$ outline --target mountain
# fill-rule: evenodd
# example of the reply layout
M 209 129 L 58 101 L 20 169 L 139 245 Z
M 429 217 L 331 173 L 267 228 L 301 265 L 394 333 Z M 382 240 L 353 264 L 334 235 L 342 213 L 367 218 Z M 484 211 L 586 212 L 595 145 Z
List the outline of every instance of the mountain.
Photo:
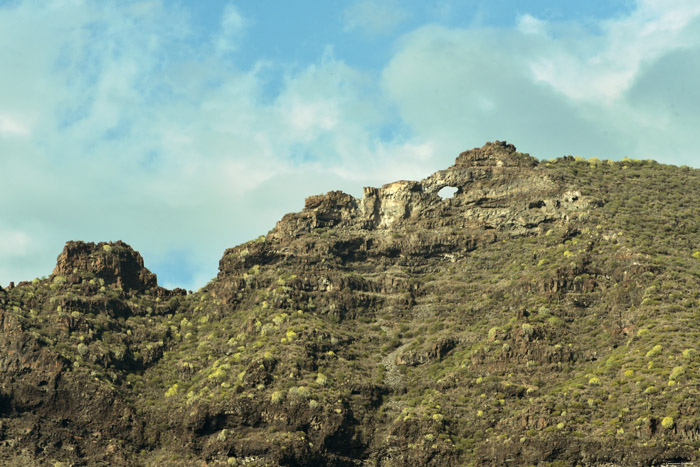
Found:
M 67 243 L 51 276 L 0 290 L 0 465 L 338 465 L 417 466 L 482 465 L 656 465 L 700 460 L 699 378 L 700 285 L 700 170 L 635 160 L 605 161 L 570 156 L 542 162 L 499 141 L 459 154 L 454 165 L 419 181 L 401 181 L 365 190 L 362 200 L 338 191 L 307 198 L 302 212 L 285 215 L 267 235 L 224 251 L 217 277 L 197 292 L 163 289 L 137 252 L 125 243 Z M 457 190 L 452 196 L 441 197 L 446 186 Z

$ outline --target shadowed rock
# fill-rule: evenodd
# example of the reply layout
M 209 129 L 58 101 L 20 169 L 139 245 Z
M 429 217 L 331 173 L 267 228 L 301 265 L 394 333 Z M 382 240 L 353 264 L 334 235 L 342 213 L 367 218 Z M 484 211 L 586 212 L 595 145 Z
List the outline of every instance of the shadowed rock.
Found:
M 157 276 L 145 268 L 143 259 L 140 254 L 122 241 L 112 242 L 88 243 L 80 241 L 68 241 L 59 256 L 52 277 L 63 276 L 70 282 L 78 283 L 83 279 L 91 276 L 104 280 L 105 284 L 114 285 L 126 291 L 142 292 L 147 289 L 157 286 Z

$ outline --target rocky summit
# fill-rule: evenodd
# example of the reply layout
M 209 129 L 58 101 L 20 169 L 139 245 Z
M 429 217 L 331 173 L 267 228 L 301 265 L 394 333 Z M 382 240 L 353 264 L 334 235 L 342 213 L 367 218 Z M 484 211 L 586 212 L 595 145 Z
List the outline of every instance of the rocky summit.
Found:
M 67 243 L 51 276 L 0 290 L 0 465 L 334 466 L 567 465 L 645 466 L 700 462 L 700 355 L 700 170 L 626 158 L 618 162 L 569 156 L 543 162 L 499 141 L 459 154 L 454 165 L 419 181 L 400 181 L 365 190 L 362 199 L 337 191 L 307 198 L 303 211 L 285 215 L 267 235 L 224 251 L 217 277 L 196 293 L 161 288 L 139 254 L 125 243 Z

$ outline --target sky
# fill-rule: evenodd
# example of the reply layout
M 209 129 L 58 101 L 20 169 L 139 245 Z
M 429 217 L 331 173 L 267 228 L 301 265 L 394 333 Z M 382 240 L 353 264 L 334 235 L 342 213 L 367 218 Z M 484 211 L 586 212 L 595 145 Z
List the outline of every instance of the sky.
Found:
M 571 155 L 619 160 L 625 156 L 699 168 L 700 84 L 700 2 L 693 0 L 339 0 L 331 2 L 318 0 L 0 0 L 0 285 L 49 275 L 66 241 L 124 241 L 140 252 L 162 286 L 196 290 L 215 277 L 224 250 L 267 233 L 286 212 L 301 211 L 305 197 L 338 189 L 359 197 L 363 186 L 376 186 L 402 179 L 421 179 L 452 164 L 460 152 L 499 139 L 541 159 Z

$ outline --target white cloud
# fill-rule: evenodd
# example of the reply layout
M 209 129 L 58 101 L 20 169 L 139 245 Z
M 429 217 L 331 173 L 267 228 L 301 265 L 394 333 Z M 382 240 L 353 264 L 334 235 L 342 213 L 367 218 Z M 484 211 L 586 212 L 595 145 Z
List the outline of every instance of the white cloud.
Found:
M 0 136 L 28 136 L 31 132 L 29 127 L 19 121 L 18 119 L 2 115 L 0 115 Z
M 399 108 L 400 116 L 409 126 L 416 138 L 432 142 L 438 154 L 450 154 L 469 146 L 482 144 L 484 140 L 506 139 L 535 155 L 551 157 L 569 153 L 603 157 L 642 156 L 700 165 L 696 155 L 698 115 L 689 109 L 699 102 L 691 82 L 700 82 L 700 69 L 691 58 L 700 48 L 700 7 L 694 2 L 677 1 L 669 9 L 664 2 L 643 1 L 628 15 L 603 22 L 597 30 L 587 30 L 583 25 L 550 23 L 522 15 L 517 30 L 467 29 L 425 26 L 409 34 L 384 71 L 383 86 Z M 666 98 L 670 89 L 683 88 L 686 104 L 680 96 L 674 96 L 675 110 L 671 109 Z M 668 58 L 682 52 L 684 60 Z
M 573 99 L 619 99 L 631 85 L 645 63 L 651 63 L 663 55 L 696 42 L 699 37 L 688 28 L 700 14 L 700 4 L 694 1 L 679 0 L 670 2 L 654 0 L 639 1 L 638 7 L 628 16 L 604 21 L 601 25 L 602 35 L 597 37 L 590 33 L 582 37 L 578 32 L 574 35 L 560 37 L 558 41 L 552 41 L 532 63 L 531 68 L 537 79 L 550 85 L 558 91 Z M 541 20 L 536 27 L 541 30 L 547 27 Z
M 221 17 L 220 30 L 218 35 L 215 40 L 216 49 L 221 53 L 227 53 L 232 52 L 238 49 L 238 44 L 244 32 L 246 26 L 246 22 L 236 6 L 233 4 L 228 4 L 224 9 Z
M 532 34 L 541 35 L 546 34 L 546 22 L 539 19 L 529 14 L 522 14 L 517 19 L 516 26 L 517 30 L 525 34 Z
M 529 70 L 529 62 L 542 43 L 542 38 L 506 31 L 485 31 L 461 30 L 430 26 L 412 33 L 384 71 L 383 86 L 386 93 L 394 99 L 402 118 L 409 126 L 418 140 L 430 141 L 437 153 L 449 160 L 463 148 L 481 145 L 485 140 L 508 139 L 526 148 L 535 142 L 541 149 L 552 150 L 551 144 L 543 141 L 542 132 L 552 133 L 560 141 L 568 141 L 569 145 L 581 139 L 597 140 L 601 137 L 596 130 L 585 122 L 574 108 L 556 93 L 534 81 Z
M 396 27 L 408 18 L 408 14 L 395 0 L 357 0 L 352 5 L 344 10 L 342 14 L 344 25 L 344 30 L 349 31 L 358 30 L 366 34 L 371 35 L 389 34 L 394 31 Z

